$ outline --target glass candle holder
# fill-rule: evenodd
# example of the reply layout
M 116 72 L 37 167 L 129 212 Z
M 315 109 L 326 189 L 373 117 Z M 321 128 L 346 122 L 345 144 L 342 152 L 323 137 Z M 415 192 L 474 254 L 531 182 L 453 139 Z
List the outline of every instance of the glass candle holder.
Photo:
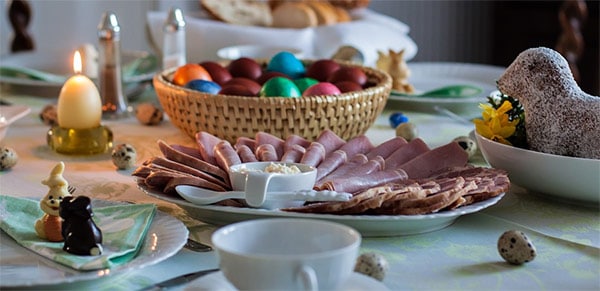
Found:
M 107 127 L 101 125 L 97 127 L 86 129 L 79 129 L 65 128 L 58 126 L 52 127 L 47 133 L 47 145 L 56 152 L 63 154 L 74 155 L 90 155 L 106 153 L 113 147 L 113 132 Z

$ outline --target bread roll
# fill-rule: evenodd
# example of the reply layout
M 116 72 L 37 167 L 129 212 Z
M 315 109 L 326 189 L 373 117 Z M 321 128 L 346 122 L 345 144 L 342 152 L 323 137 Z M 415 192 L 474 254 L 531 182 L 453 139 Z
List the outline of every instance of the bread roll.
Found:
M 317 26 L 318 24 L 318 20 L 316 12 L 303 2 L 286 2 L 279 5 L 272 11 L 273 23 L 273 27 L 286 28 L 301 28 Z
M 273 21 L 271 11 L 269 4 L 265 2 L 246 0 L 201 0 L 201 6 L 212 16 L 218 20 L 233 24 L 242 25 L 271 26 Z

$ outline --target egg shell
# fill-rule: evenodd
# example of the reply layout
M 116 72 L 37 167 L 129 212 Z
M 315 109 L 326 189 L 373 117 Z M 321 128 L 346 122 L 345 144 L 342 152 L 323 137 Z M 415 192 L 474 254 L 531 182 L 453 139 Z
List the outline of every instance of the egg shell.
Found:
M 252 95 L 257 96 L 260 91 L 262 86 L 253 80 L 247 78 L 239 77 L 234 77 L 229 81 L 225 83 L 223 87 L 229 86 L 234 84 L 243 86 L 248 88 L 252 94 Z
M 355 91 L 359 91 L 363 89 L 360 85 L 354 82 L 350 81 L 343 81 L 339 82 L 335 82 L 334 84 L 343 93 Z
M 291 53 L 286 51 L 282 51 L 274 55 L 269 62 L 267 66 L 267 71 L 278 72 L 282 73 L 288 76 L 293 79 L 295 79 L 303 77 L 306 71 L 304 65 L 296 56 Z
M 354 82 L 358 84 L 362 87 L 366 84 L 367 80 L 367 76 L 360 68 L 356 67 L 341 67 L 341 68 L 332 73 L 327 80 L 327 81 L 331 83 L 335 83 L 343 81 L 349 81 Z
M 284 73 L 272 71 L 273 72 L 265 72 L 255 81 L 258 83 L 262 86 L 265 82 L 274 77 L 284 77 L 290 79 L 290 77 Z
M 148 102 L 144 102 L 139 104 L 136 108 L 135 113 L 137 119 L 141 124 L 146 125 L 158 125 L 163 121 L 164 117 L 164 113 L 162 109 L 158 106 L 152 103 Z
M 208 71 L 198 64 L 190 63 L 182 66 L 178 67 L 174 73 L 173 78 L 173 83 L 177 85 L 183 86 L 189 82 L 197 79 L 213 81 Z
M 259 94 L 262 97 L 300 97 L 301 93 L 297 86 L 289 79 L 282 77 L 275 77 L 266 82 L 262 87 Z
M 308 88 L 303 92 L 303 96 L 310 96 L 331 95 L 337 95 L 341 94 L 341 91 L 334 85 L 330 83 L 326 82 L 320 82 Z
M 374 278 L 380 281 L 384 279 L 386 274 L 389 269 L 389 264 L 386 259 L 382 255 L 375 253 L 365 253 L 360 255 L 357 259 L 355 266 L 354 271 Z
M 220 85 L 222 85 L 228 81 L 232 78 L 231 74 L 225 67 L 218 63 L 213 61 L 207 61 L 200 63 L 200 64 L 210 75 L 213 81 Z
M 4 146 L 0 148 L 0 171 L 3 171 L 9 169 L 13 167 L 17 164 L 18 160 L 18 156 L 15 150 L 9 147 L 4 147 Z
M 217 94 L 221 90 L 221 86 L 218 84 L 212 81 L 203 80 L 197 79 L 199 80 L 193 80 L 187 83 L 184 87 L 202 92 L 212 94 Z
M 472 139 L 466 136 L 460 136 L 456 138 L 453 141 L 458 143 L 467 153 L 469 158 L 473 157 L 476 154 L 477 150 L 477 143 Z
M 410 122 L 405 122 L 398 125 L 395 130 L 396 134 L 396 136 L 403 137 L 405 140 L 410 141 L 418 137 L 418 131 L 416 125 Z
M 511 264 L 520 265 L 533 260 L 536 256 L 536 248 L 527 236 L 522 231 L 510 230 L 503 233 L 500 237 L 497 244 L 498 251 L 502 258 Z
M 57 117 L 57 106 L 54 104 L 49 104 L 45 106 L 44 106 L 39 115 L 41 121 L 46 125 L 53 126 L 58 124 Z
M 247 78 L 252 80 L 256 80 L 258 78 L 262 75 L 262 67 L 255 60 L 246 57 L 242 57 L 237 59 L 230 62 L 227 68 L 232 76 L 233 77 L 242 77 Z
M 313 78 L 321 82 L 326 81 L 330 75 L 331 75 L 341 67 L 341 65 L 333 60 L 326 59 L 322 59 L 316 61 L 308 66 L 306 70 L 306 76 Z
M 316 80 L 317 79 L 307 77 L 303 77 L 292 81 L 294 81 L 294 82 L 301 92 L 303 92 L 308 88 L 320 82 Z
M 219 94 L 228 95 L 242 96 L 253 97 L 258 97 L 256 92 L 251 91 L 249 88 L 242 85 L 236 84 L 230 84 L 228 85 L 224 85 L 219 93 Z
M 134 167 L 136 162 L 137 156 L 137 152 L 133 146 L 129 144 L 120 144 L 115 146 L 111 154 L 112 161 L 115 166 L 119 169 L 126 169 Z

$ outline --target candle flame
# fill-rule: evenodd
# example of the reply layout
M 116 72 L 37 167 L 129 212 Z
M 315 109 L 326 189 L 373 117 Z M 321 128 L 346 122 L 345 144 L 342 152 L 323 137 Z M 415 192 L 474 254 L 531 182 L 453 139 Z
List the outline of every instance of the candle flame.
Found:
M 82 71 L 82 63 L 80 51 L 76 50 L 74 55 L 73 64 L 73 69 L 76 74 L 80 74 Z

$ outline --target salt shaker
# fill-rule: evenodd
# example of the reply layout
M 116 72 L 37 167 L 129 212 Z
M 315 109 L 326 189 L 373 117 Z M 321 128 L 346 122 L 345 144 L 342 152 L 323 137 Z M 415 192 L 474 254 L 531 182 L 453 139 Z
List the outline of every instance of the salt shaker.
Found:
M 98 26 L 99 48 L 99 88 L 102 101 L 102 105 L 103 117 L 116 118 L 126 116 L 128 112 L 127 107 L 127 101 L 124 95 L 122 86 L 121 63 L 120 27 L 116 15 L 112 12 L 105 12 L 102 16 L 101 20 Z
M 186 50 L 185 27 L 185 22 L 183 13 L 181 9 L 172 7 L 169 12 L 163 28 L 164 35 L 163 40 L 163 55 L 162 57 L 164 70 L 171 68 L 182 66 L 186 63 Z

